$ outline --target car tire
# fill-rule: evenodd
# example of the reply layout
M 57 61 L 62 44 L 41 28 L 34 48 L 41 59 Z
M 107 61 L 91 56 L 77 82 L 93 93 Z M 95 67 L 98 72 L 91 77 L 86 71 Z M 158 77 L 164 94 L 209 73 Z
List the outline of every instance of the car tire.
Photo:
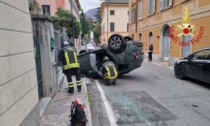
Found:
M 180 79 L 184 79 L 185 77 L 184 71 L 184 67 L 181 63 L 180 65 L 176 65 L 174 70 L 176 78 Z
M 122 53 L 124 50 L 121 49 L 126 46 L 125 45 L 124 39 L 121 35 L 117 34 L 114 34 L 110 36 L 108 42 L 108 47 L 111 52 L 116 53 Z
M 133 41 L 133 38 L 129 36 L 125 36 L 124 39 L 125 42 L 132 41 Z

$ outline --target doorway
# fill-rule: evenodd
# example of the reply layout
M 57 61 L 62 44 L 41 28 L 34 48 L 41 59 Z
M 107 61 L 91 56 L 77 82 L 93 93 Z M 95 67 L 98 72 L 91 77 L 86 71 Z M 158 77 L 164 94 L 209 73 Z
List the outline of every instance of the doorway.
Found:
M 167 25 L 165 26 L 164 26 L 162 34 L 162 60 L 164 57 L 168 57 L 169 59 L 170 55 L 170 45 L 169 30 L 169 26 Z

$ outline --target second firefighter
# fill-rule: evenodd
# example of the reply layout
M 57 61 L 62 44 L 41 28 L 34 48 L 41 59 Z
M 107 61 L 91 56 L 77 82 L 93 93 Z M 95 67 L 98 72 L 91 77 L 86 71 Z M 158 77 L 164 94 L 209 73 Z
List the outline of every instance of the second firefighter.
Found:
M 81 83 L 81 79 L 80 66 L 78 62 L 77 53 L 75 48 L 71 46 L 69 42 L 65 41 L 64 43 L 64 47 L 59 51 L 58 59 L 63 62 L 63 66 L 64 74 L 66 75 L 68 82 L 68 88 L 69 86 L 68 92 L 70 93 L 74 93 L 74 85 L 72 79 L 72 75 L 75 75 L 76 76 L 76 80 L 78 92 L 81 92 L 81 88 L 82 84 Z

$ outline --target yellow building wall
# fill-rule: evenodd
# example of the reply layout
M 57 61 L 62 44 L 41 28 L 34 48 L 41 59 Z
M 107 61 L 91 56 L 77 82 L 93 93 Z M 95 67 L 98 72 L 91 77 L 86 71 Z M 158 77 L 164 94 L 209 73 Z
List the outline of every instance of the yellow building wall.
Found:
M 191 49 L 190 53 L 194 52 L 202 48 L 209 47 L 210 47 L 210 16 L 208 13 L 210 6 L 210 1 L 204 0 L 187 0 L 173 0 L 173 7 L 165 10 L 164 11 L 160 11 L 160 4 L 159 0 L 156 1 L 156 12 L 154 15 L 147 17 L 147 0 L 143 0 L 144 4 L 143 15 L 144 18 L 142 20 L 138 20 L 137 24 L 138 24 L 137 28 L 138 27 L 137 31 L 135 31 L 135 23 L 129 25 L 129 34 L 130 36 L 134 35 L 134 39 L 139 39 L 139 33 L 142 33 L 142 41 L 144 44 L 144 51 L 147 52 L 148 50 L 149 34 L 150 30 L 152 32 L 153 40 L 153 50 L 154 54 L 158 54 L 160 57 L 162 54 L 162 38 L 161 40 L 162 34 L 162 29 L 164 25 L 164 24 L 168 24 L 170 26 L 174 26 L 174 34 L 177 36 L 180 32 L 176 30 L 176 26 L 181 24 L 181 19 L 184 13 L 186 6 L 187 6 L 189 11 L 192 24 L 196 26 L 196 30 L 193 32 L 196 38 L 199 33 L 199 27 L 202 26 L 204 27 L 204 33 L 201 40 L 193 45 L 191 45 Z M 183 41 L 181 36 L 176 43 L 171 39 L 170 42 L 170 56 L 174 58 L 181 58 L 183 53 L 183 46 L 179 46 L 179 42 Z M 130 4 L 131 3 L 136 1 L 130 0 Z
M 198 7 L 202 7 L 210 4 L 210 1 L 208 0 L 199 0 L 198 3 Z
M 198 43 L 196 43 L 192 46 L 193 48 L 192 47 L 192 52 L 193 52 L 202 48 L 209 47 L 210 47 L 210 16 L 207 17 L 198 19 L 192 20 L 192 22 L 196 27 L 196 29 L 194 33 L 195 37 L 198 35 L 199 35 L 199 27 L 202 26 L 204 27 L 204 33 L 202 37 Z

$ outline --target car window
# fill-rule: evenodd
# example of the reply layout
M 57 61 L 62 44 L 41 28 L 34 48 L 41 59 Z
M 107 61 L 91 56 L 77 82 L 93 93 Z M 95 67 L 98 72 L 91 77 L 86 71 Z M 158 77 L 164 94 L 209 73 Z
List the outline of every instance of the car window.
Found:
M 193 59 L 194 60 L 210 60 L 210 50 L 204 50 L 199 52 L 198 52 L 194 54 Z

